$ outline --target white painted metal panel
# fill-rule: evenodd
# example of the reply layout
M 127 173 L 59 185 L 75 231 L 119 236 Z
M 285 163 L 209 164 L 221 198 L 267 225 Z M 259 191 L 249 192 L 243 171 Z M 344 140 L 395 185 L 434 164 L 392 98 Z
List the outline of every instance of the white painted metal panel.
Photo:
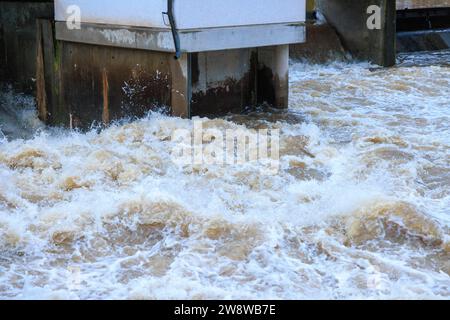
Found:
M 177 24 L 180 29 L 188 29 L 239 26 L 265 24 L 300 22 L 305 20 L 306 5 L 304 0 L 206 0 L 179 0 L 175 2 L 175 13 Z
M 305 0 L 184 0 L 175 0 L 175 15 L 178 29 L 193 29 L 240 26 L 297 22 L 305 21 Z M 78 5 L 81 10 L 81 21 L 87 23 L 96 23 L 114 25 L 161 28 L 168 28 L 161 13 L 167 11 L 167 0 L 55 0 L 55 20 L 60 21 L 66 21 L 68 17 L 67 8 L 72 5 Z
M 86 23 L 94 23 L 125 26 L 133 26 L 159 28 L 171 28 L 165 25 L 162 13 L 167 11 L 167 0 L 55 0 L 55 21 L 67 21 L 69 15 L 67 10 L 70 6 L 75 5 L 79 7 L 81 11 L 81 22 Z

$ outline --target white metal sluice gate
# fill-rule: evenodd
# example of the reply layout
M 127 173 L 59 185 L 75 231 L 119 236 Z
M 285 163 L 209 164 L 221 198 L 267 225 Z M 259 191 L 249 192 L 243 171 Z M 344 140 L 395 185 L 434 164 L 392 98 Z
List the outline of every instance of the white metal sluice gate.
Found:
M 256 47 L 301 43 L 305 41 L 305 25 L 306 7 L 305 0 L 156 0 L 112 0 L 108 1 L 94 0 L 55 0 L 56 36 L 58 40 L 168 52 L 197 52 Z

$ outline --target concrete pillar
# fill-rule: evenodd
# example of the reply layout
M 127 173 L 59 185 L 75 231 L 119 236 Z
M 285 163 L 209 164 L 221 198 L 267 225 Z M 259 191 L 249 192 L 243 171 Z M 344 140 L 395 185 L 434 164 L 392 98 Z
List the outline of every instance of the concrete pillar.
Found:
M 193 116 L 211 116 L 225 114 L 229 112 L 241 112 L 245 107 L 257 104 L 256 82 L 257 76 L 256 70 L 257 66 L 257 48 L 249 49 L 239 49 L 216 51 L 201 52 L 192 54 L 192 100 L 191 104 Z
M 275 98 L 274 107 L 279 108 L 288 108 L 289 98 L 289 45 L 284 45 L 282 46 L 276 46 L 274 50 L 275 50 L 274 64 L 274 72 L 275 76 L 274 80 L 275 94 Z
M 283 46 L 279 46 L 263 48 L 260 48 L 258 52 L 258 56 L 260 68 L 259 78 L 260 87 L 258 92 L 259 102 L 266 102 L 277 108 L 288 108 L 289 82 L 289 48 L 288 44 Z M 273 91 L 273 97 L 267 97 L 267 88 L 269 92 Z M 267 68 L 269 72 L 266 76 L 263 71 Z
M 246 107 L 261 104 L 268 104 L 277 108 L 287 108 L 289 95 L 289 45 L 276 46 L 202 52 L 186 54 L 180 59 L 171 61 L 172 86 L 172 96 L 171 103 L 173 115 L 185 117 L 194 116 L 212 116 L 221 115 L 231 112 L 241 112 Z
M 382 66 L 391 66 L 395 64 L 396 52 L 395 48 L 396 30 L 396 1 L 390 0 L 317 0 L 316 3 L 320 11 L 324 14 L 328 21 L 337 31 L 344 45 L 356 58 L 369 61 Z M 381 29 L 368 29 L 367 22 L 371 14 L 366 10 L 373 5 L 380 7 Z
M 258 75 L 258 103 L 267 103 L 276 108 L 288 108 L 289 88 L 289 45 L 281 45 L 283 46 L 278 46 L 258 48 L 258 62 L 259 66 Z

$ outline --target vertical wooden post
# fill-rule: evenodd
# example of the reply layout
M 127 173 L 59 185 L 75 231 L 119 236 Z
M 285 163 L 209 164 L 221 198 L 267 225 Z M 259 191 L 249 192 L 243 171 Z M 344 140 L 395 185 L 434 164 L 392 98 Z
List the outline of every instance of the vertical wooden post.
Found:
M 37 19 L 36 22 L 36 74 L 36 96 L 39 118 L 46 123 L 50 122 L 55 109 L 58 102 L 57 77 L 55 65 L 55 55 L 54 36 L 52 22 L 46 19 Z
M 174 59 L 171 53 L 170 58 L 171 77 L 172 75 L 171 93 L 171 105 L 172 115 L 175 116 L 185 118 L 190 118 L 191 114 L 190 109 L 192 92 L 191 83 L 191 53 L 183 53 L 179 59 Z
M 41 20 L 37 20 L 36 23 L 37 30 L 36 35 L 37 44 L 36 61 L 36 99 L 38 110 L 39 119 L 43 121 L 43 122 L 47 122 L 48 118 L 48 103 L 46 91 L 45 68 L 44 55 L 43 40 L 43 36 L 42 25 Z
M 108 125 L 110 121 L 109 106 L 109 87 L 108 74 L 106 68 L 104 68 L 102 74 L 102 88 L 103 104 L 102 117 L 102 121 L 104 125 Z

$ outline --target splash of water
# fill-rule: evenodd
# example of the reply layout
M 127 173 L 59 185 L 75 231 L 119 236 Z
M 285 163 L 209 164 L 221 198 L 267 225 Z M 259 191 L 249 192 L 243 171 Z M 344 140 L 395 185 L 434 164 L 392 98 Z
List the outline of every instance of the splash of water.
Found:
M 4 139 L 8 138 L 12 139 L 23 138 L 31 138 L 40 129 L 44 127 L 37 117 L 37 113 L 35 107 L 34 98 L 23 94 L 15 94 L 11 86 L 0 85 L 0 139 Z
M 280 128 L 281 172 L 275 176 L 261 176 L 258 165 L 187 165 L 180 168 L 171 161 L 171 135 L 177 128 L 192 130 L 192 121 L 153 115 L 141 120 L 113 126 L 99 133 L 49 132 L 44 130 L 25 140 L 0 141 L 0 296 L 4 298 L 126 298 L 141 299 L 182 298 L 194 299 L 355 298 L 450 298 L 450 131 L 449 122 L 450 98 L 446 93 L 450 85 L 450 70 L 446 64 L 411 64 L 389 69 L 372 69 L 366 64 L 334 63 L 326 66 L 295 64 L 291 66 L 291 103 L 288 112 L 262 112 L 213 120 L 203 119 L 205 127 L 222 129 Z

